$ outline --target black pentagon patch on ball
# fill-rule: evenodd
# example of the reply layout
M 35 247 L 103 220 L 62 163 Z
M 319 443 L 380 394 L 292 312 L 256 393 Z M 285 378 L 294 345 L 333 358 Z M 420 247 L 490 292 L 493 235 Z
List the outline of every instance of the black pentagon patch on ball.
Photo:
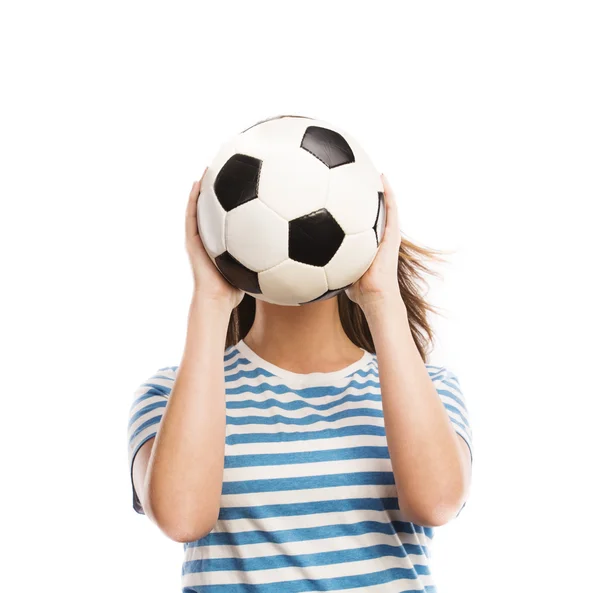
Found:
M 243 154 L 234 154 L 222 167 L 216 177 L 214 184 L 214 189 L 216 197 L 223 208 L 228 212 L 238 206 L 257 198 L 259 177 L 262 164 L 262 160 Z
M 324 208 L 293 220 L 289 222 L 289 257 L 293 260 L 315 266 L 323 266 L 329 262 L 340 246 L 345 236 L 344 231 L 333 217 L 326 209 Z
M 258 280 L 258 273 L 251 270 L 246 267 L 233 257 L 229 252 L 225 251 L 214 259 L 217 267 L 226 280 L 236 287 L 247 292 L 257 294 L 262 294 Z
M 331 298 L 340 293 L 344 291 L 353 284 L 349 284 L 341 288 L 327 291 L 320 296 L 312 300 L 300 303 L 302 305 L 319 301 L 324 300 Z
M 378 209 L 376 219 L 373 228 L 375 234 L 378 247 L 383 237 L 379 237 L 377 227 L 378 229 L 380 218 L 381 220 L 382 236 L 385 228 L 385 215 L 384 192 L 378 192 Z
M 309 126 L 306 130 L 301 143 L 301 147 L 316 157 L 331 169 L 346 164 L 353 163 L 355 159 L 353 152 L 345 139 L 338 133 L 329 129 L 317 126 Z

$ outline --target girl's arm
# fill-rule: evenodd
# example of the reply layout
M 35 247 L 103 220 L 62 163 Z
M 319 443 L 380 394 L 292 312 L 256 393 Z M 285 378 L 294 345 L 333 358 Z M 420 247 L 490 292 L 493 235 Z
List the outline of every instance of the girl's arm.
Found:
M 134 480 L 145 514 L 154 521 L 169 538 L 181 542 L 198 540 L 212 529 L 218 517 L 223 478 L 226 416 L 223 357 L 227 327 L 232 308 L 213 299 L 207 299 L 195 292 L 190 306 L 185 351 L 156 436 L 141 447 L 134 461 Z
M 469 448 L 461 436 L 457 434 L 416 346 L 411 333 L 405 306 L 398 295 L 366 307 L 364 311 L 371 331 L 377 353 L 386 435 L 401 512 L 406 519 L 420 525 L 433 526 L 443 525 L 456 516 L 467 497 L 471 475 L 471 458 Z

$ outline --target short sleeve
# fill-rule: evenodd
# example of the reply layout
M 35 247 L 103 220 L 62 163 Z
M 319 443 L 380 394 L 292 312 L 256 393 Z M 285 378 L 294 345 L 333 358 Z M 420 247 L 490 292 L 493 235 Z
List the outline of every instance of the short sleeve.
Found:
M 459 381 L 455 374 L 445 367 L 435 367 L 428 364 L 431 381 L 432 380 L 456 432 L 464 439 L 468 446 L 471 456 L 471 463 L 473 459 L 473 443 L 472 432 L 469 418 L 469 414 Z
M 473 444 L 472 431 L 468 411 L 459 381 L 455 374 L 445 367 L 436 367 L 428 365 L 430 376 L 433 382 L 455 430 L 467 443 L 469 449 L 472 465 L 473 459 Z M 456 516 L 460 515 L 466 504 L 466 501 L 459 510 Z
M 177 367 L 165 367 L 160 369 L 143 383 L 134 391 L 133 400 L 130 406 L 127 431 L 128 449 L 128 460 L 132 494 L 133 509 L 140 514 L 144 514 L 138 494 L 135 489 L 133 478 L 133 464 L 135 456 L 142 445 L 151 438 L 156 436 L 162 418 L 175 380 Z

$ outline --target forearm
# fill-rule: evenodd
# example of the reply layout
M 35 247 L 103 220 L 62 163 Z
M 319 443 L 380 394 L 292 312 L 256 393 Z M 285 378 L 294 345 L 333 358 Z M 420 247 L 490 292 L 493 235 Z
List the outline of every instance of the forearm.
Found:
M 459 510 L 465 491 L 468 471 L 459 447 L 458 436 L 455 431 L 412 337 L 404 304 L 399 297 L 364 310 L 369 325 L 377 355 L 386 435 L 401 512 L 408 520 L 425 525 L 442 524 Z
M 146 476 L 146 498 L 156 522 L 170 534 L 194 540 L 212 526 L 218 517 L 223 480 L 226 415 L 223 358 L 225 340 L 231 309 L 214 301 L 209 301 L 194 293 L 189 312 L 185 348 L 175 381 L 153 447 Z

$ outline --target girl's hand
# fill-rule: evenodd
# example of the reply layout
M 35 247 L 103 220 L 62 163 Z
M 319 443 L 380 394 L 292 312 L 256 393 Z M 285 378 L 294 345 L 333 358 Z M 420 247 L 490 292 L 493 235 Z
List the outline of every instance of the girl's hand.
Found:
M 196 293 L 207 299 L 227 303 L 233 309 L 240 303 L 244 296 L 244 292 L 230 284 L 220 272 L 209 256 L 202 242 L 198 229 L 197 202 L 201 189 L 202 182 L 207 170 L 207 166 L 200 181 L 194 182 L 190 193 L 186 211 L 185 232 L 185 243 L 193 274 Z
M 383 182 L 386 220 L 383 237 L 376 256 L 368 269 L 359 280 L 346 289 L 347 296 L 364 310 L 365 306 L 379 302 L 387 298 L 398 299 L 400 292 L 398 280 L 398 259 L 401 240 L 396 201 L 392 191 L 383 173 L 381 177 Z

